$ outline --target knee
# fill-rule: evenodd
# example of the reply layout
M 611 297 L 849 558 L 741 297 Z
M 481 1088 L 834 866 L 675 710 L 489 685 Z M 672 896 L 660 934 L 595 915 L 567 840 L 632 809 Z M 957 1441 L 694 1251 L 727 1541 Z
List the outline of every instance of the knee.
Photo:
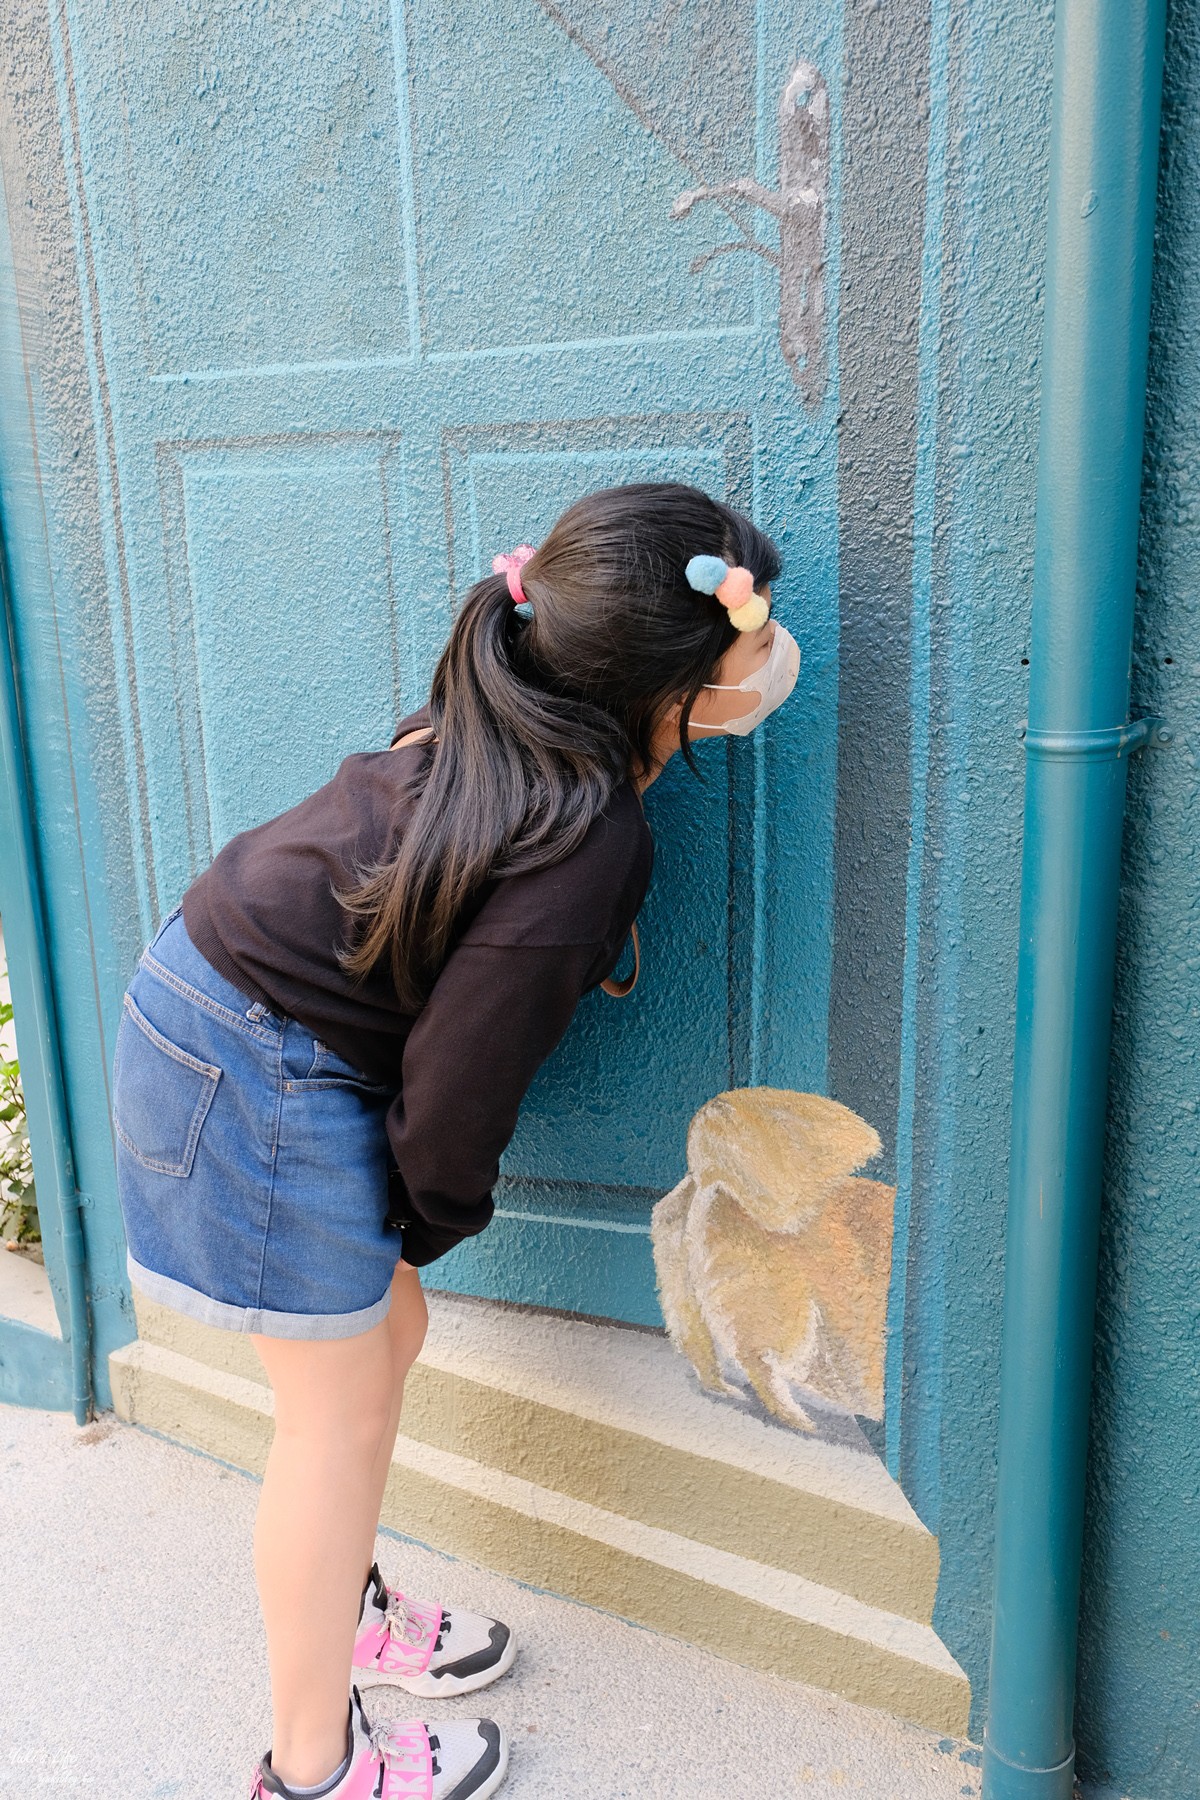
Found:
M 348 1400 L 340 1413 L 327 1413 L 322 1417 L 276 1417 L 272 1442 L 284 1453 L 301 1458 L 311 1466 L 341 1471 L 358 1479 L 372 1464 L 389 1425 L 389 1417 L 377 1409 L 360 1406 L 356 1400 Z
M 350 1466 L 371 1461 L 388 1426 L 391 1403 L 390 1387 L 374 1391 L 374 1384 L 351 1385 L 334 1408 L 302 1404 L 276 1410 L 275 1436 L 291 1442 L 297 1449 L 309 1445 L 324 1454 L 332 1452 Z
M 311 1343 L 255 1339 L 274 1392 L 275 1437 L 318 1445 L 353 1458 L 369 1457 L 386 1429 L 392 1406 L 393 1386 L 391 1353 L 385 1321 L 370 1332 L 354 1338 Z

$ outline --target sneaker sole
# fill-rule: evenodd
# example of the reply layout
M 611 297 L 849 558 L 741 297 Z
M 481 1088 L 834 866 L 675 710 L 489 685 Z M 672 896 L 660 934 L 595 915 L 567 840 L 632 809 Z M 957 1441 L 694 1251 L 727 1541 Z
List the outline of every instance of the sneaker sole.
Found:
M 353 1668 L 350 1679 L 363 1690 L 380 1685 L 396 1687 L 414 1697 L 433 1700 L 470 1693 L 494 1683 L 510 1670 L 515 1659 L 517 1647 L 515 1637 L 510 1634 L 505 1649 L 497 1663 L 486 1669 L 464 1676 L 423 1674 L 415 1677 L 405 1677 L 371 1668 Z M 479 1789 L 479 1795 L 492 1793 L 493 1788 Z

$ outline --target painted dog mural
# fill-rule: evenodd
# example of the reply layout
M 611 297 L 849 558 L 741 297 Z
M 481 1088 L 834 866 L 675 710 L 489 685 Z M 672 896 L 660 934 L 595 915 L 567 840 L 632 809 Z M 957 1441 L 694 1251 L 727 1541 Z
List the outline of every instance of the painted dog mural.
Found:
M 661 1301 L 671 1339 L 692 1364 L 705 1390 L 729 1397 L 749 1391 L 779 1421 L 808 1432 L 814 1429 L 814 1411 L 832 1407 L 873 1419 L 882 1418 L 886 1311 L 890 1271 L 895 1188 L 860 1176 L 856 1171 L 881 1152 L 881 1141 L 873 1128 L 848 1108 L 823 1096 L 767 1087 L 726 1090 L 700 1108 L 688 1128 L 688 1174 L 653 1209 L 652 1238 Z

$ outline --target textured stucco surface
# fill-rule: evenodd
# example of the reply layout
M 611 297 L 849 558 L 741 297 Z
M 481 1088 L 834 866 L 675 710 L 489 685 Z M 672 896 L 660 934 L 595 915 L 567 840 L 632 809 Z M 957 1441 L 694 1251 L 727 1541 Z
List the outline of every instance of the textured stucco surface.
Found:
M 110 591 L 125 596 L 128 571 L 107 561 L 102 520 L 112 500 L 112 447 L 93 432 L 93 397 L 108 389 L 103 347 L 88 326 L 95 295 L 79 283 L 71 169 L 62 149 L 49 11 L 8 0 L 0 6 L 0 164 L 19 315 L 5 322 L 20 341 L 5 344 L 5 551 L 22 601 L 15 633 L 45 883 L 54 896 L 48 923 L 55 1001 L 64 1033 L 79 1049 L 86 1078 L 69 1081 L 67 1093 L 90 1276 L 96 1392 L 107 1403 L 107 1355 L 134 1332 L 120 1219 L 111 1206 L 114 1159 L 108 1089 L 112 1044 L 100 998 L 127 982 L 140 947 L 129 791 L 112 746 L 118 741 L 123 682 L 109 617 Z M 61 1292 L 57 1259 L 50 1253 L 47 1266 Z M 36 418 L 37 442 L 29 441 L 29 418 Z
M 740 1663 L 808 1682 L 955 1736 L 965 1732 L 970 1698 L 966 1677 L 928 1626 L 868 1607 L 796 1576 L 587 1503 L 400 1433 L 392 1456 L 382 1514 L 384 1524 L 508 1574 L 719 1652 Z M 219 1374 L 141 1341 L 126 1347 L 111 1358 L 114 1399 L 119 1416 L 258 1474 L 264 1470 L 273 1428 L 272 1397 L 265 1385 Z
M 879 1179 L 893 1180 L 898 1106 L 907 842 L 911 797 L 906 761 L 896 753 L 907 737 L 911 704 L 912 564 L 922 237 L 929 120 L 930 8 L 926 0 L 880 6 L 877 0 L 844 0 L 842 271 L 837 310 L 839 345 L 839 682 L 834 957 L 830 996 L 828 1091 L 831 1096 L 869 1119 L 885 1140 Z
M 913 1194 L 904 1343 L 904 1420 L 900 1464 L 901 1482 L 940 1542 L 943 1571 L 934 1623 L 973 1680 L 972 1735 L 982 1734 L 990 1624 L 991 1542 L 1023 774 L 1016 728 L 1025 713 L 1036 464 L 1040 298 L 1052 22 L 1043 7 L 990 5 L 952 9 L 946 41 L 947 140 L 946 205 L 929 626 L 929 762 L 917 1009 Z M 994 101 L 1005 94 L 1002 125 Z
M 1022 782 L 1015 728 L 1026 712 L 1046 142 L 1051 67 L 1048 7 L 954 9 L 949 34 L 949 139 L 931 647 L 931 722 L 913 1207 L 906 1321 L 902 1482 L 940 1542 L 942 1577 L 934 1622 L 973 1678 L 975 1736 L 985 1714 L 995 1433 Z M 1200 675 L 1195 525 L 1200 396 L 1196 383 L 1200 205 L 1200 115 L 1195 102 L 1200 16 L 1189 3 L 1171 9 L 1155 278 L 1142 543 L 1131 713 L 1162 712 L 1176 732 L 1174 748 L 1132 758 L 1124 861 L 1082 1614 L 1077 1732 L 1081 1772 L 1136 1800 L 1185 1800 L 1196 1788 L 1200 1432 L 1196 1429 L 1197 1053 L 1200 1048 L 1195 880 L 1197 679 Z
M 1136 757 L 1129 768 L 1090 1460 L 1084 1597 L 1081 1622 L 1078 1732 L 1087 1771 L 1136 1796 L 1193 1796 L 1200 1783 L 1200 1436 L 1195 1399 L 1200 1382 L 1200 594 L 1200 9 L 1192 1 L 1169 8 L 1138 598 L 1131 711 L 1162 714 L 1175 733 L 1172 748 Z
M 804 646 L 813 679 L 803 745 L 767 767 L 734 758 L 712 804 L 663 856 L 660 876 L 701 865 L 714 825 L 768 775 L 789 801 L 770 825 L 773 865 L 812 896 L 812 925 L 833 882 L 831 916 L 806 939 L 784 911 L 770 926 L 790 1004 L 749 999 L 755 972 L 739 965 L 729 1056 L 712 1082 L 771 1079 L 818 1087 L 828 1050 L 828 1091 L 878 1127 L 899 1192 L 887 1438 L 906 1493 L 941 1543 L 937 1628 L 970 1676 L 981 1730 L 986 1670 L 1023 766 L 1016 730 L 1026 704 L 1052 7 L 1041 0 L 849 1 L 842 9 L 799 9 L 775 46 L 772 82 L 801 32 L 827 74 L 838 123 L 830 284 L 832 382 L 840 381 L 836 468 L 804 458 L 785 543 L 838 598 L 840 649 L 823 619 Z M 1161 711 L 1176 730 L 1174 748 L 1133 758 L 1130 773 L 1081 1653 L 1079 1735 L 1084 1766 L 1138 1800 L 1183 1800 L 1195 1791 L 1200 1438 L 1196 1430 L 1197 1052 L 1200 1048 L 1195 876 L 1200 595 L 1196 557 L 1200 328 L 1200 7 L 1178 0 L 1171 15 L 1133 712 Z M 0 143 L 14 254 L 23 274 L 29 388 L 58 505 L 21 551 L 49 571 L 22 623 L 23 671 L 53 907 L 56 983 L 76 1066 L 71 1098 L 91 1269 L 101 1397 L 107 1352 L 134 1329 L 112 1190 L 104 1025 L 144 935 L 139 905 L 164 910 L 140 848 L 165 828 L 119 756 L 130 667 L 116 653 L 131 603 L 111 395 L 86 214 L 80 211 L 68 12 L 0 0 L 6 104 Z M 675 388 L 639 346 L 614 355 L 599 413 L 635 394 L 644 432 L 600 443 L 662 449 L 645 420 L 734 381 L 741 351 L 717 332 Z M 223 419 L 210 383 L 147 411 L 144 437 L 297 426 L 320 415 L 316 377 L 256 376 L 263 413 Z M 526 460 L 526 490 L 550 506 L 574 442 L 565 426 L 536 418 L 499 440 L 473 417 L 447 439 L 447 505 L 458 506 L 461 471 L 478 455 L 554 452 L 545 466 Z M 506 322 L 536 338 L 555 302 L 550 263 L 537 287 L 508 265 L 494 283 L 532 309 L 510 321 L 481 313 L 471 279 L 454 270 L 424 323 L 444 345 L 467 320 L 490 352 Z M 614 39 L 606 52 L 627 90 L 671 94 L 658 122 L 675 131 L 716 17 L 705 5 L 672 64 L 637 57 Z M 439 599 L 415 601 L 426 648 L 440 619 L 441 489 L 416 494 L 416 564 Z M 744 421 L 701 422 L 688 446 L 747 504 Z M 726 179 L 747 172 L 737 115 L 716 107 L 697 125 L 710 169 Z M 405 395 L 381 376 L 344 413 L 355 430 L 395 426 Z M 620 326 L 673 320 L 670 286 L 639 300 L 607 283 Z M 749 278 L 714 288 L 709 323 L 733 330 L 751 315 Z M 755 65 L 746 9 L 730 7 L 729 81 L 745 85 Z M 245 319 L 229 311 L 194 321 L 200 349 L 236 350 Z M 493 380 L 494 360 L 480 364 L 484 414 L 521 410 Z M 220 127 L 223 97 L 209 72 L 188 102 Z M 807 829 L 836 789 L 839 820 L 833 843 Z M 497 216 L 480 212 L 471 226 L 498 268 Z M 655 161 L 655 205 L 686 184 Z M 750 1067 L 753 1008 L 762 1007 L 764 1066 Z M 587 263 L 595 281 L 619 246 L 610 234 Z M 622 1066 L 637 1069 L 635 1031 L 622 1014 Z M 524 394 L 544 379 L 533 357 L 517 371 Z M 157 692 L 150 719 L 168 720 L 175 696 Z M 603 38 L 595 7 L 571 15 Z
M 0 1633 L 7 1710 L 23 1727 L 0 1746 L 0 1800 L 23 1800 L 43 1791 L 98 1800 L 191 1800 L 244 1793 L 253 1763 L 269 1742 L 269 1700 L 250 1550 L 256 1482 L 110 1419 L 80 1437 L 64 1416 L 0 1409 L 0 1463 L 6 1492 L 21 1515 L 43 1521 L 39 1553 L 8 1558 Z M 383 1537 L 376 1548 L 386 1577 L 421 1594 L 509 1619 L 522 1647 L 514 1672 L 490 1690 L 447 1705 L 458 1717 L 490 1713 L 503 1723 L 514 1744 L 504 1800 L 725 1800 L 796 1795 L 798 1800 L 954 1800 L 979 1793 L 978 1751 L 803 1686 L 755 1672 L 395 1538 Z M 75 1595 L 75 1623 L 107 1651 L 65 1695 L 59 1634 L 46 1629 L 48 1591 Z M 367 1709 L 395 1716 L 413 1702 L 377 1689 Z
M 671 1347 L 659 1337 L 557 1318 L 531 1316 L 454 1296 L 430 1293 L 430 1333 L 405 1386 L 404 1432 L 410 1437 L 625 1516 L 800 1575 L 883 1610 L 927 1624 L 937 1585 L 937 1546 L 877 1461 L 862 1447 L 809 1438 L 706 1396 Z M 210 1368 L 262 1384 L 266 1378 L 253 1344 L 242 1335 L 207 1327 L 137 1296 L 140 1339 Z

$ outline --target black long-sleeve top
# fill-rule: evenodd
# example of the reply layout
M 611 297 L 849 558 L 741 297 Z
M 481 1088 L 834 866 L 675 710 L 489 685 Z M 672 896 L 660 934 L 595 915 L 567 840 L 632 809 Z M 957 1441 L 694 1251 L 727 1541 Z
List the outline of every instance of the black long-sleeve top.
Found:
M 367 1076 L 397 1086 L 385 1119 L 390 1149 L 388 1217 L 402 1228 L 402 1254 L 408 1263 L 423 1267 L 490 1223 L 500 1155 L 513 1135 L 522 1098 L 539 1067 L 564 1034 L 580 997 L 613 972 L 647 889 L 654 844 L 635 788 L 625 780 L 576 850 L 553 866 L 487 883 L 418 1014 L 402 1010 L 384 957 L 357 988 L 335 959 L 334 945 L 351 942 L 349 917 L 332 890 L 352 885 L 351 857 L 362 865 L 392 855 L 407 818 L 397 765 L 401 757 L 431 754 L 427 744 L 347 755 L 330 781 L 289 810 L 230 839 L 182 897 L 183 920 L 191 941 L 215 968 L 251 998 L 296 1019 Z M 391 742 L 430 722 L 427 705 L 400 721 Z

